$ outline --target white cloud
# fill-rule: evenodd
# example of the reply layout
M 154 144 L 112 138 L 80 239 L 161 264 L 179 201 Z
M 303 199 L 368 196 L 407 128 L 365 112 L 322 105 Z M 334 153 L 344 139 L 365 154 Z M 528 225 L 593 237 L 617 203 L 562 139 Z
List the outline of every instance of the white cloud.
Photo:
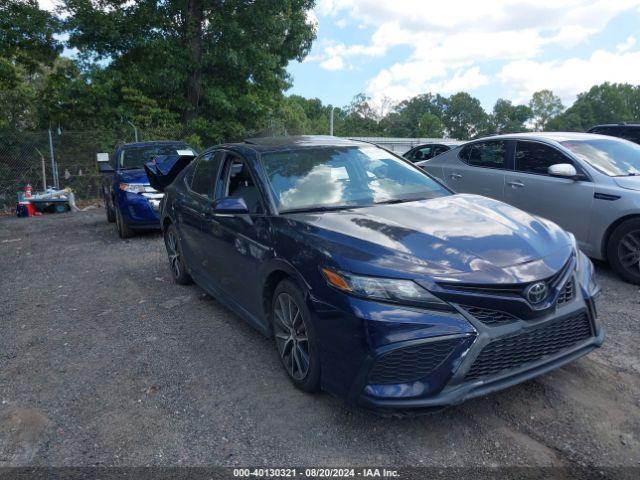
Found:
M 370 41 L 365 44 L 346 44 L 333 42 L 319 49 L 316 61 L 337 65 L 348 66 L 386 56 L 396 45 L 410 48 L 410 54 L 403 60 L 383 69 L 367 83 L 367 93 L 377 99 L 387 96 L 398 99 L 437 88 L 441 91 L 470 90 L 486 84 L 491 80 L 483 71 L 483 64 L 496 61 L 522 65 L 536 64 L 535 59 L 553 49 L 569 49 L 582 44 L 587 45 L 591 38 L 602 31 L 612 19 L 623 12 L 638 9 L 639 0 L 557 0 L 550 2 L 535 0 L 494 0 L 489 3 L 476 0 L 449 0 L 444 2 L 417 0 L 319 0 L 315 11 L 321 16 L 321 22 L 334 22 L 349 18 L 355 23 L 373 29 Z M 509 81 L 509 85 L 517 95 L 530 88 Z M 618 47 L 620 52 L 629 51 L 634 45 L 635 38 Z M 508 68 L 502 75 L 513 77 Z M 616 62 L 608 58 L 609 65 Z
M 60 3 L 56 0 L 38 0 L 38 1 L 40 8 L 44 9 L 45 10 L 52 11 L 57 7 L 57 3 Z
M 621 43 L 616 46 L 616 50 L 619 52 L 625 52 L 629 50 L 635 45 L 637 40 L 634 36 L 629 36 L 626 40 L 625 42 Z
M 344 68 L 344 63 L 341 57 L 337 56 L 333 56 L 325 60 L 320 64 L 322 68 L 332 71 L 341 70 Z
M 625 82 L 635 84 L 640 84 L 640 51 L 620 53 L 597 50 L 587 59 L 576 58 L 560 61 L 539 62 L 531 60 L 514 61 L 505 65 L 498 74 L 498 79 L 510 89 L 515 100 L 521 102 L 528 100 L 533 92 L 546 88 L 550 89 L 560 96 L 568 105 L 574 100 L 577 93 L 587 90 L 593 85 L 605 82 Z

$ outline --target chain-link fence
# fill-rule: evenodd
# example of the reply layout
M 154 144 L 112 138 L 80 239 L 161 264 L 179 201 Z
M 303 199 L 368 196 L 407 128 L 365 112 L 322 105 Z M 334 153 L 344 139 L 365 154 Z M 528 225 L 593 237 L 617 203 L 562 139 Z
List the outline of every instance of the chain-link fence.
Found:
M 47 187 L 72 188 L 78 200 L 99 198 L 101 177 L 97 170 L 96 153 L 107 152 L 112 156 L 116 145 L 137 140 L 141 141 L 154 140 L 184 140 L 197 148 L 210 145 L 198 145 L 199 137 L 188 131 L 169 129 L 138 129 L 131 128 L 123 131 L 107 130 L 73 132 L 75 131 L 6 132 L 0 131 L 0 211 L 14 208 L 19 191 L 23 191 L 26 185 L 30 184 L 34 191 L 41 191 Z M 393 149 L 397 153 L 402 153 L 410 147 L 428 139 L 391 139 L 366 137 L 362 139 Z M 252 132 L 255 136 L 284 134 L 283 131 L 274 128 L 268 131 Z
M 106 131 L 58 132 L 54 131 L 26 132 L 0 132 L 0 211 L 14 208 L 19 193 L 29 183 L 35 192 L 54 186 L 62 188 L 69 187 L 75 192 L 76 199 L 91 199 L 98 198 L 101 179 L 97 169 L 96 154 L 100 152 L 107 152 L 112 156 L 117 144 L 134 141 L 136 135 L 139 141 L 149 140 L 188 139 L 188 133 L 165 130 L 137 130 L 131 129 L 123 132 L 115 131 Z

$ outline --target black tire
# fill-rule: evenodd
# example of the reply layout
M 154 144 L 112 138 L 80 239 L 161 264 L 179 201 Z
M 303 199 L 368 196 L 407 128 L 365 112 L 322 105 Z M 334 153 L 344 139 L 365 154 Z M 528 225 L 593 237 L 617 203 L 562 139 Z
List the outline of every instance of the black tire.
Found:
M 120 208 L 116 203 L 115 208 L 115 219 L 116 227 L 118 234 L 121 239 L 125 239 L 130 238 L 135 234 L 134 230 L 129 227 L 125 222 L 120 211 Z
M 299 389 L 306 392 L 317 392 L 320 388 L 320 361 L 318 339 L 312 322 L 310 313 L 304 300 L 304 296 L 299 288 L 293 281 L 286 279 L 279 283 L 275 290 L 272 301 L 271 314 L 274 337 L 276 348 L 282 363 L 293 384 Z
M 613 232 L 610 237 L 607 247 L 607 257 L 610 264 L 614 271 L 622 278 L 628 282 L 640 285 L 640 218 L 634 218 L 626 221 L 619 225 Z
M 105 197 L 104 204 L 105 202 L 105 208 L 107 220 L 110 224 L 116 222 L 116 218 L 113 206 L 112 206 L 110 201 L 108 197 Z
M 165 246 L 167 250 L 172 276 L 175 282 L 181 285 L 187 285 L 193 283 L 193 280 L 187 271 L 179 240 L 178 232 L 174 225 L 170 224 L 164 231 L 164 236 Z

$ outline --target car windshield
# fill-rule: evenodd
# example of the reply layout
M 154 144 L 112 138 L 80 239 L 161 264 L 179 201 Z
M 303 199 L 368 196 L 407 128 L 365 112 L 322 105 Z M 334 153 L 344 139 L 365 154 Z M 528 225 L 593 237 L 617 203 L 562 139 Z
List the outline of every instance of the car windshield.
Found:
M 368 206 L 380 203 L 392 203 L 437 197 L 449 195 L 449 191 L 425 174 L 384 150 L 373 146 L 359 147 L 337 147 L 333 146 L 263 154 L 262 159 L 272 190 L 279 205 L 280 212 L 323 210 Z
M 180 150 L 195 152 L 192 148 L 185 143 L 180 142 L 178 143 L 127 147 L 122 151 L 118 160 L 118 165 L 120 169 L 127 169 L 142 168 L 145 163 L 150 161 L 158 155 L 168 155 L 175 154 Z
M 582 159 L 601 172 L 609 176 L 623 176 L 640 175 L 640 146 L 628 141 L 616 139 L 599 139 L 595 140 L 574 140 L 561 142 L 561 144 Z

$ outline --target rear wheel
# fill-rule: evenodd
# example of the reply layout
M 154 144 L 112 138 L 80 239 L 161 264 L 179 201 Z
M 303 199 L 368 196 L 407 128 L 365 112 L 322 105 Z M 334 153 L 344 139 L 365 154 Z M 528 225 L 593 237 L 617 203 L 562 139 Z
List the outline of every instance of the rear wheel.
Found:
M 634 218 L 624 222 L 615 229 L 611 236 L 608 244 L 607 255 L 610 264 L 619 276 L 628 282 L 640 285 L 640 219 Z
M 192 283 L 192 279 L 186 269 L 184 262 L 181 248 L 179 243 L 177 230 L 174 225 L 170 225 L 165 229 L 164 236 L 165 244 L 168 256 L 173 279 L 177 284 L 186 285 Z
M 272 304 L 272 317 L 275 342 L 281 361 L 291 380 L 297 388 L 306 392 L 313 392 L 319 390 L 320 384 L 320 368 L 319 351 L 316 334 L 310 319 L 310 313 L 304 301 L 303 294 L 294 282 L 290 280 L 283 280 L 277 287 L 274 293 Z
M 120 238 L 124 239 L 131 238 L 135 233 L 125 222 L 122 216 L 122 214 L 119 206 L 116 203 L 115 208 L 115 221 L 118 234 Z

